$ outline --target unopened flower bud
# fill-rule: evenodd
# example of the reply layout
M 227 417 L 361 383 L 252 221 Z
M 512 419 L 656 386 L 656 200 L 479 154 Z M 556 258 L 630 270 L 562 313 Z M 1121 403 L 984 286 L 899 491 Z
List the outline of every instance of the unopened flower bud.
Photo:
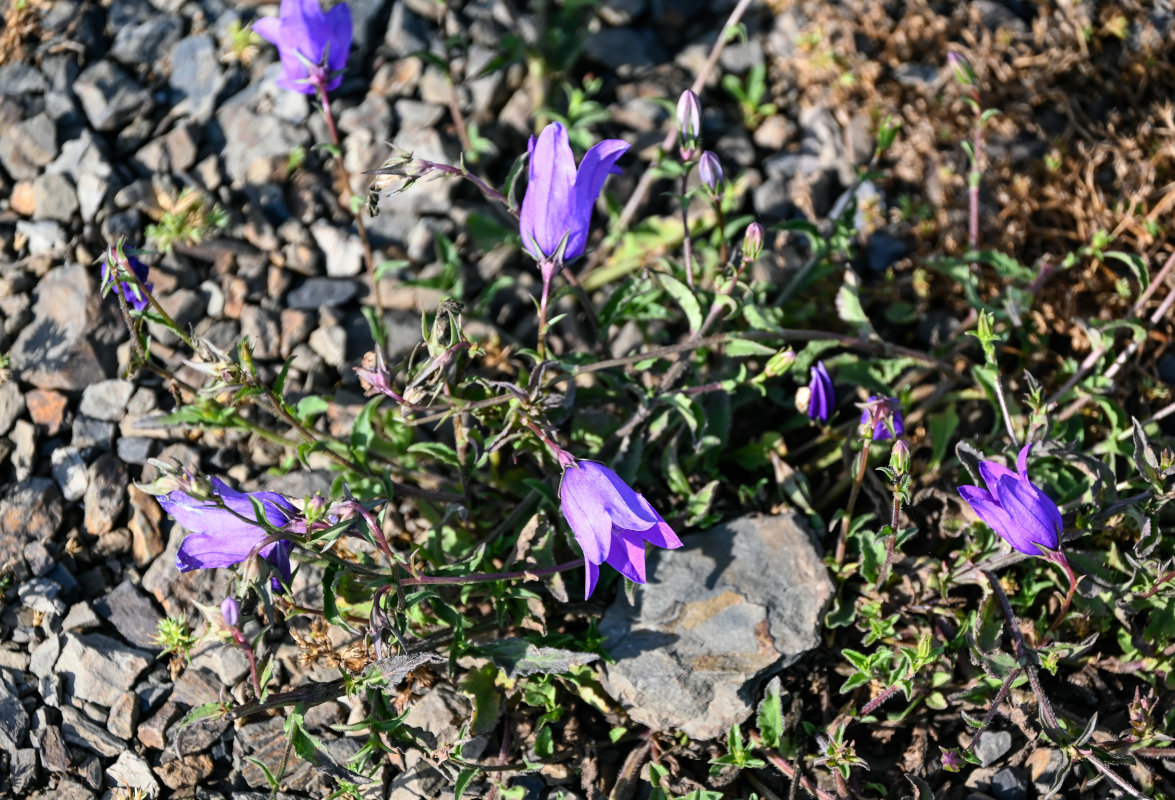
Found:
M 699 99 L 693 91 L 688 89 L 683 92 L 678 101 L 676 115 L 679 132 L 681 157 L 685 161 L 691 161 L 700 145 L 701 133 L 701 113 Z
M 968 61 L 961 55 L 954 51 L 948 52 L 948 63 L 951 67 L 954 73 L 956 79 L 962 86 L 969 87 L 974 85 L 976 78 L 974 71 Z
M 889 465 L 896 475 L 905 475 L 909 473 L 910 463 L 911 457 L 909 447 L 903 439 L 897 439 L 891 451 Z
M 743 257 L 748 262 L 756 260 L 759 256 L 762 250 L 764 241 L 765 233 L 763 226 L 756 222 L 752 222 L 747 228 L 744 236 L 743 245 Z
M 789 370 L 796 360 L 797 356 L 794 350 L 791 347 L 782 349 L 770 358 L 764 368 L 764 373 L 766 377 L 775 377 L 784 374 Z
M 699 176 L 703 184 L 713 193 L 717 193 L 719 185 L 722 183 L 724 176 L 722 168 L 718 158 L 712 151 L 706 151 L 701 154 L 698 166 Z
M 221 605 L 221 611 L 225 624 L 232 628 L 236 628 L 239 622 L 240 614 L 239 604 L 235 597 L 230 596 L 225 598 Z

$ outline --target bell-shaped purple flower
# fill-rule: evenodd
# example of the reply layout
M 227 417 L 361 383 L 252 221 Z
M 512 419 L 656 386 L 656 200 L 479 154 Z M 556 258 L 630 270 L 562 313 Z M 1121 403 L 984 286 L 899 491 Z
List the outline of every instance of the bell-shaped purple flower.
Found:
M 220 607 L 225 624 L 230 628 L 234 628 L 238 625 L 240 617 L 240 609 L 238 601 L 232 595 L 225 598 Z
M 810 370 L 810 376 L 808 410 L 808 416 L 812 419 L 824 423 L 828 421 L 836 404 L 834 387 L 828 372 L 822 362 L 817 362 Z
M 198 569 L 231 566 L 245 560 L 270 535 L 257 521 L 256 513 L 250 498 L 261 501 L 267 523 L 276 528 L 285 527 L 297 513 L 297 509 L 286 497 L 274 492 L 245 493 L 234 490 L 217 477 L 211 477 L 210 483 L 225 508 L 211 500 L 197 498 L 178 490 L 157 497 L 161 506 L 182 526 L 192 532 L 182 542 L 176 556 L 176 566 L 182 572 Z M 287 540 L 278 540 L 265 545 L 257 553 L 271 563 L 288 585 L 291 575 L 289 555 L 293 544 Z
M 877 412 L 875 420 L 873 435 L 873 440 L 877 441 L 886 440 L 893 438 L 886 420 L 892 422 L 893 435 L 900 436 L 904 434 L 904 424 L 899 403 L 896 398 L 884 398 L 874 395 L 869 398 L 860 420 L 861 425 L 868 424 L 876 408 Z
M 585 250 L 595 202 L 608 174 L 621 174 L 615 162 L 631 147 L 627 142 L 615 139 L 604 140 L 587 151 L 577 169 L 566 130 L 562 124 L 555 122 L 548 125 L 537 138 L 531 137 L 529 144 L 528 183 L 520 211 L 520 231 L 525 248 L 539 261 L 565 263 L 581 255 Z
M 338 88 L 347 59 L 353 35 L 351 10 L 344 1 L 324 12 L 319 0 L 281 0 L 278 18 L 268 17 L 257 20 L 253 25 L 254 31 L 278 47 L 283 72 L 276 82 L 279 87 L 304 94 L 315 94 L 317 90 L 328 91 Z
M 584 555 L 586 563 L 586 582 L 585 597 L 590 597 L 597 583 L 600 564 L 607 563 L 630 580 L 639 583 L 646 583 L 645 542 L 671 549 L 683 546 L 680 539 L 643 496 L 624 483 L 613 470 L 597 462 L 580 461 L 567 466 L 559 490 L 562 511 Z
M 981 461 L 978 468 L 987 488 L 965 485 L 958 488 L 959 493 L 981 519 L 986 524 L 1016 550 L 1027 555 L 1049 555 L 1049 551 L 1059 551 L 1063 520 L 1057 504 L 1027 477 L 1027 457 L 1032 446 L 1030 442 L 1019 451 L 1016 473 L 993 461 Z
M 124 297 L 128 305 L 138 311 L 144 311 L 149 304 L 147 296 L 133 283 L 129 281 L 119 281 L 113 289 Z M 126 255 L 126 261 L 129 268 L 148 292 L 153 291 L 153 284 L 147 281 L 149 267 L 131 255 Z M 105 261 L 102 266 L 101 283 L 103 290 L 116 280 L 109 261 Z

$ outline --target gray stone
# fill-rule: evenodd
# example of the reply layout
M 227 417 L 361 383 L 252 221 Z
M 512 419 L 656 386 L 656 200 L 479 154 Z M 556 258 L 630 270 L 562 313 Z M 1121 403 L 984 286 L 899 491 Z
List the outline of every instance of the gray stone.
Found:
M 34 321 L 20 333 L 11 350 L 11 363 L 23 380 L 43 389 L 81 390 L 93 383 L 106 378 L 103 361 L 88 337 L 94 327 L 89 303 L 92 293 L 92 286 L 88 269 L 79 263 L 54 268 L 42 278 L 35 291 Z
M 99 60 L 89 66 L 78 76 L 73 88 L 92 127 L 100 131 L 115 131 L 131 122 L 136 116 L 147 117 L 152 107 L 151 94 L 111 61 Z
M 0 500 L 0 531 L 5 532 L 0 538 L 0 568 L 20 558 L 24 543 L 28 541 L 48 541 L 56 532 L 61 522 L 63 511 L 61 494 L 56 484 L 48 478 L 31 478 L 6 490 Z
M 438 123 L 446 112 L 443 106 L 406 98 L 397 100 L 394 107 L 400 130 L 407 130 L 428 128 Z
M 66 176 L 58 174 L 41 174 L 33 181 L 33 195 L 35 207 L 33 219 L 37 221 L 52 220 L 69 223 L 77 213 L 79 207 L 77 194 L 73 185 Z
M 23 549 L 23 556 L 28 565 L 31 574 L 37 577 L 43 577 L 54 569 L 56 562 L 45 546 L 40 541 L 27 542 Z
M 118 422 L 125 416 L 127 404 L 135 388 L 133 382 L 116 379 L 96 382 L 84 389 L 80 405 L 80 414 L 99 420 Z
M 31 742 L 39 752 L 41 764 L 48 772 L 61 773 L 67 771 L 70 767 L 70 759 L 61 730 L 58 726 L 48 723 L 46 709 L 38 709 L 35 713 L 34 719 L 36 726 L 30 738 Z
M 211 118 L 217 96 L 223 88 L 225 79 L 220 67 L 216 46 L 211 36 L 202 34 L 187 37 L 179 42 L 172 51 L 171 62 L 170 84 L 179 101 L 173 113 L 185 113 L 195 121 L 203 124 Z
M 180 288 L 171 292 L 155 296 L 159 303 L 181 330 L 190 331 L 191 326 L 203 318 L 206 306 L 203 295 L 194 289 Z M 173 346 L 181 343 L 179 337 L 161 324 L 150 322 L 147 327 L 152 336 L 165 343 Z
M 1010 767 L 1006 767 L 991 777 L 990 793 L 998 800 L 1026 800 L 1028 793 L 1028 777 L 1024 770 Z
M 24 606 L 35 612 L 53 617 L 62 617 L 66 611 L 66 604 L 58 597 L 61 592 L 61 586 L 47 578 L 34 578 L 21 582 L 18 588 L 18 596 Z
M 19 62 L 13 62 L 0 66 L 0 95 L 22 98 L 31 94 L 42 94 L 46 89 L 46 82 L 42 73 L 30 65 Z
M 0 436 L 7 434 L 18 417 L 24 413 L 26 406 L 23 394 L 15 381 L 9 380 L 0 383 Z
M 81 449 L 97 446 L 103 449 L 109 449 L 113 441 L 115 427 L 115 423 L 96 420 L 83 416 L 79 416 L 75 419 L 72 429 L 72 444 Z
M 39 678 L 50 675 L 59 656 L 61 647 L 61 635 L 54 634 L 49 636 L 31 651 L 28 668 L 31 673 Z
M 41 168 L 53 161 L 57 154 L 57 141 L 56 128 L 52 120 L 45 114 L 39 114 L 31 118 L 8 125 L 0 135 L 0 163 L 11 176 L 18 180 L 32 179 L 39 173 Z
M 139 707 L 138 696 L 133 692 L 128 691 L 123 693 L 110 710 L 107 725 L 108 730 L 116 736 L 124 740 L 129 740 L 134 736 L 139 717 Z
M 161 616 L 152 602 L 136 586 L 134 582 L 128 580 L 121 583 L 110 593 L 94 601 L 94 610 L 99 616 L 113 624 L 120 636 L 136 646 L 150 651 L 159 648 L 155 638 Z
M 631 24 L 634 20 L 647 10 L 647 0 L 607 0 L 598 7 L 598 12 L 602 19 L 610 26 L 623 26 Z
M 65 643 L 55 671 L 64 679 L 66 691 L 73 697 L 94 702 L 107 707 L 111 706 L 123 692 L 129 690 L 138 676 L 153 661 L 150 653 L 124 646 L 112 638 L 98 634 L 75 635 L 65 633 Z
M 58 782 L 54 788 L 37 794 L 31 797 L 30 800 L 95 800 L 96 794 L 85 788 L 82 784 L 70 779 L 65 779 Z
M 83 130 L 76 139 L 72 139 L 64 143 L 54 161 L 46 167 L 45 172 L 51 174 L 60 174 L 68 176 L 74 183 L 79 184 L 85 176 L 102 179 L 111 179 L 114 175 L 114 170 L 104 151 L 102 143 L 88 130 Z
M 248 674 L 249 668 L 247 659 L 240 649 L 234 645 L 228 644 L 217 644 L 191 659 L 191 668 L 204 668 L 213 671 L 223 684 L 228 687 L 234 686 Z
M 134 436 L 124 436 L 118 440 L 116 447 L 118 459 L 127 464 L 145 465 L 152 456 L 157 446 L 157 442 L 153 438 Z
M 60 710 L 62 718 L 61 733 L 67 743 L 81 747 L 103 756 L 114 757 L 125 749 L 124 743 L 100 725 L 87 717 L 78 709 L 70 705 L 63 705 Z
M 158 796 L 160 789 L 159 783 L 146 760 L 132 750 L 124 750 L 119 756 L 115 763 L 106 769 L 106 779 L 109 786 L 122 786 L 142 792 L 146 797 L 153 798 Z
M 325 258 L 327 276 L 332 277 L 352 277 L 360 274 L 363 270 L 363 261 L 364 253 L 362 244 L 358 236 L 353 234 L 348 230 L 324 221 L 315 223 L 309 228 Z
M 222 109 L 218 115 L 225 138 L 225 146 L 222 151 L 225 170 L 234 182 L 244 182 L 251 163 L 258 158 L 287 157 L 295 147 L 306 146 L 310 143 L 310 134 L 301 126 L 292 125 L 276 116 L 260 115 L 240 106 L 231 106 Z
M 0 749 L 12 757 L 25 741 L 29 726 L 29 716 L 20 701 L 18 693 L 15 687 L 7 678 L 0 674 Z
M 72 606 L 62 622 L 62 630 L 66 632 L 90 630 L 99 626 L 101 621 L 89 603 L 85 601 L 81 601 Z
M 242 336 L 248 337 L 254 353 L 256 359 L 274 359 L 280 357 L 280 347 L 281 333 L 278 313 L 253 305 L 243 308 L 240 319 Z
M 795 514 L 742 517 L 707 531 L 677 550 L 652 549 L 648 559 L 649 583 L 635 587 L 635 606 L 630 606 L 622 594 L 605 615 L 600 628 L 614 662 L 604 668 L 604 687 L 626 708 L 633 719 L 656 730 L 679 729 L 692 738 L 702 740 L 723 736 L 732 724 L 741 723 L 753 711 L 753 695 L 759 679 L 782 666 L 786 666 L 817 645 L 820 621 L 834 588 L 802 518 Z
M 979 735 L 974 746 L 974 753 L 984 767 L 991 766 L 1010 751 L 1013 743 L 1011 732 L 988 730 Z
M 394 56 L 404 57 L 423 50 L 427 50 L 429 45 L 430 23 L 424 18 L 408 8 L 406 3 L 394 2 L 386 32 L 385 41 Z
M 54 221 L 41 221 L 31 222 L 19 219 L 16 226 L 17 232 L 27 240 L 28 254 L 34 256 L 62 250 L 66 245 L 65 233 L 61 225 Z
M 18 480 L 22 482 L 31 476 L 35 453 L 36 433 L 36 426 L 22 419 L 17 421 L 13 429 L 10 439 L 13 445 L 11 460 Z
M 584 53 L 588 58 L 601 64 L 623 77 L 631 76 L 637 69 L 650 67 L 668 60 L 667 56 L 652 30 L 621 27 L 622 28 L 604 28 L 589 36 L 584 45 Z
M 52 474 L 60 487 L 65 500 L 71 502 L 78 500 L 85 494 L 88 484 L 87 467 L 77 449 L 73 447 L 59 447 L 51 453 Z
M 340 325 L 331 325 L 318 328 L 310 335 L 308 343 L 312 350 L 321 357 L 326 364 L 341 369 L 345 366 L 347 337 L 346 330 Z
M 16 797 L 24 796 L 35 785 L 37 778 L 37 751 L 31 748 L 22 748 L 12 754 L 10 767 L 9 786 Z
M 109 533 L 113 529 L 125 506 L 127 492 L 128 474 L 124 461 L 110 453 L 105 453 L 90 466 L 89 483 L 84 499 L 85 511 L 84 522 L 86 531 L 94 536 Z
M 754 67 L 761 66 L 766 62 L 761 37 L 751 36 L 745 41 L 732 41 L 727 43 L 720 56 L 720 63 L 726 73 L 744 74 Z
M 183 20 L 181 16 L 160 14 L 149 17 L 145 21 L 129 24 L 118 28 L 110 53 L 112 57 L 131 68 L 158 64 L 171 47 L 179 40 L 183 32 Z
M 308 279 L 300 286 L 288 293 L 285 303 L 288 308 L 298 310 L 306 310 L 338 307 L 351 301 L 359 292 L 358 283 L 351 281 L 316 277 Z

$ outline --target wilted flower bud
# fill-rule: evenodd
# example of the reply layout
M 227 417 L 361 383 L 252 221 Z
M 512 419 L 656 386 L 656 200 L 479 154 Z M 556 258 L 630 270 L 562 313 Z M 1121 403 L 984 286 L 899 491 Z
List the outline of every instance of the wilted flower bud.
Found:
M 758 258 L 762 250 L 764 241 L 765 233 L 763 226 L 756 222 L 752 222 L 747 228 L 744 236 L 743 245 L 743 256 L 746 261 L 753 261 Z
M 906 475 L 909 471 L 911 457 L 909 447 L 903 439 L 897 439 L 894 444 L 890 455 L 889 465 L 896 475 Z
M 220 607 L 224 621 L 229 627 L 234 628 L 239 624 L 240 611 L 239 604 L 235 597 L 230 596 L 225 598 Z
M 700 105 L 698 97 L 693 91 L 688 89 L 683 92 L 678 101 L 676 115 L 679 132 L 681 157 L 685 161 L 691 161 L 700 145 L 701 134 Z
M 704 151 L 701 156 L 698 164 L 699 176 L 703 184 L 709 189 L 712 194 L 716 194 L 724 178 L 723 170 L 717 156 L 711 151 Z

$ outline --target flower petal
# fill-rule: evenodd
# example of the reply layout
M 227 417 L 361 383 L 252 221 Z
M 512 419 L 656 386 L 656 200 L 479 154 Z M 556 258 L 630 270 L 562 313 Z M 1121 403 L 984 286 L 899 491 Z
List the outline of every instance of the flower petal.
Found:
M 606 562 L 623 575 L 634 582 L 641 583 L 646 583 L 645 547 L 643 539 L 640 534 L 626 531 L 617 533 L 614 546 L 612 547 Z
M 597 497 L 595 485 L 580 466 L 570 466 L 564 473 L 559 491 L 562 511 L 588 562 L 598 565 L 604 561 L 610 549 L 612 537 L 612 522 L 602 511 L 602 505 Z
M 1001 464 L 993 461 L 984 460 L 979 462 L 978 469 L 981 476 L 986 486 L 994 493 L 998 482 L 1002 478 L 1009 477 L 1014 479 L 1018 479 L 1018 475 Z
M 324 14 L 324 21 L 326 42 L 330 45 L 327 49 L 327 68 L 333 72 L 339 72 L 345 68 L 353 36 L 353 27 L 351 11 L 347 3 L 341 2 Z M 328 89 L 334 89 L 342 78 L 338 76 L 328 85 Z
M 638 531 L 648 530 L 663 521 L 643 496 L 636 492 L 611 469 L 596 462 L 582 461 L 579 466 L 590 476 L 598 496 L 601 500 L 604 510 L 614 527 L 625 530 Z
M 278 17 L 263 17 L 255 21 L 252 25 L 252 30 L 276 46 L 281 46 L 281 23 Z
M 563 239 L 572 229 L 573 193 L 576 177 L 575 165 L 566 130 L 561 123 L 555 122 L 545 127 L 530 150 L 529 178 L 520 213 L 520 230 L 524 244 L 533 239 L 540 251 L 537 257 L 554 255 Z
M 966 485 L 958 487 L 959 494 L 971 507 L 984 523 L 1014 548 L 1023 552 L 1028 552 L 1021 548 L 1024 543 L 1023 538 L 1013 530 L 1014 526 L 1011 518 L 990 492 L 979 487 Z M 1034 549 L 1030 554 L 1036 554 Z
M 564 258 L 568 261 L 581 255 L 585 249 L 595 203 L 609 174 L 620 174 L 620 169 L 614 165 L 629 149 L 630 145 L 622 140 L 607 139 L 589 149 L 582 160 L 574 179 L 574 198 L 571 211 L 572 225 Z
M 999 493 L 1001 505 L 1009 515 L 1024 546 L 1016 548 L 1032 555 L 1041 554 L 1034 545 L 1038 544 L 1049 550 L 1058 550 L 1061 528 L 1059 511 L 1051 500 L 1043 493 L 1026 481 L 1022 482 L 1017 478 L 1004 477 L 999 480 Z
M 590 598 L 597 584 L 599 576 L 599 566 L 593 563 L 589 560 L 585 560 L 585 600 Z
M 244 561 L 258 544 L 266 538 L 265 532 L 252 527 L 249 532 L 221 533 L 193 533 L 185 538 L 178 549 L 176 557 L 176 566 L 182 573 L 195 569 L 227 567 Z M 274 542 L 262 549 L 259 555 L 263 555 L 272 550 Z

